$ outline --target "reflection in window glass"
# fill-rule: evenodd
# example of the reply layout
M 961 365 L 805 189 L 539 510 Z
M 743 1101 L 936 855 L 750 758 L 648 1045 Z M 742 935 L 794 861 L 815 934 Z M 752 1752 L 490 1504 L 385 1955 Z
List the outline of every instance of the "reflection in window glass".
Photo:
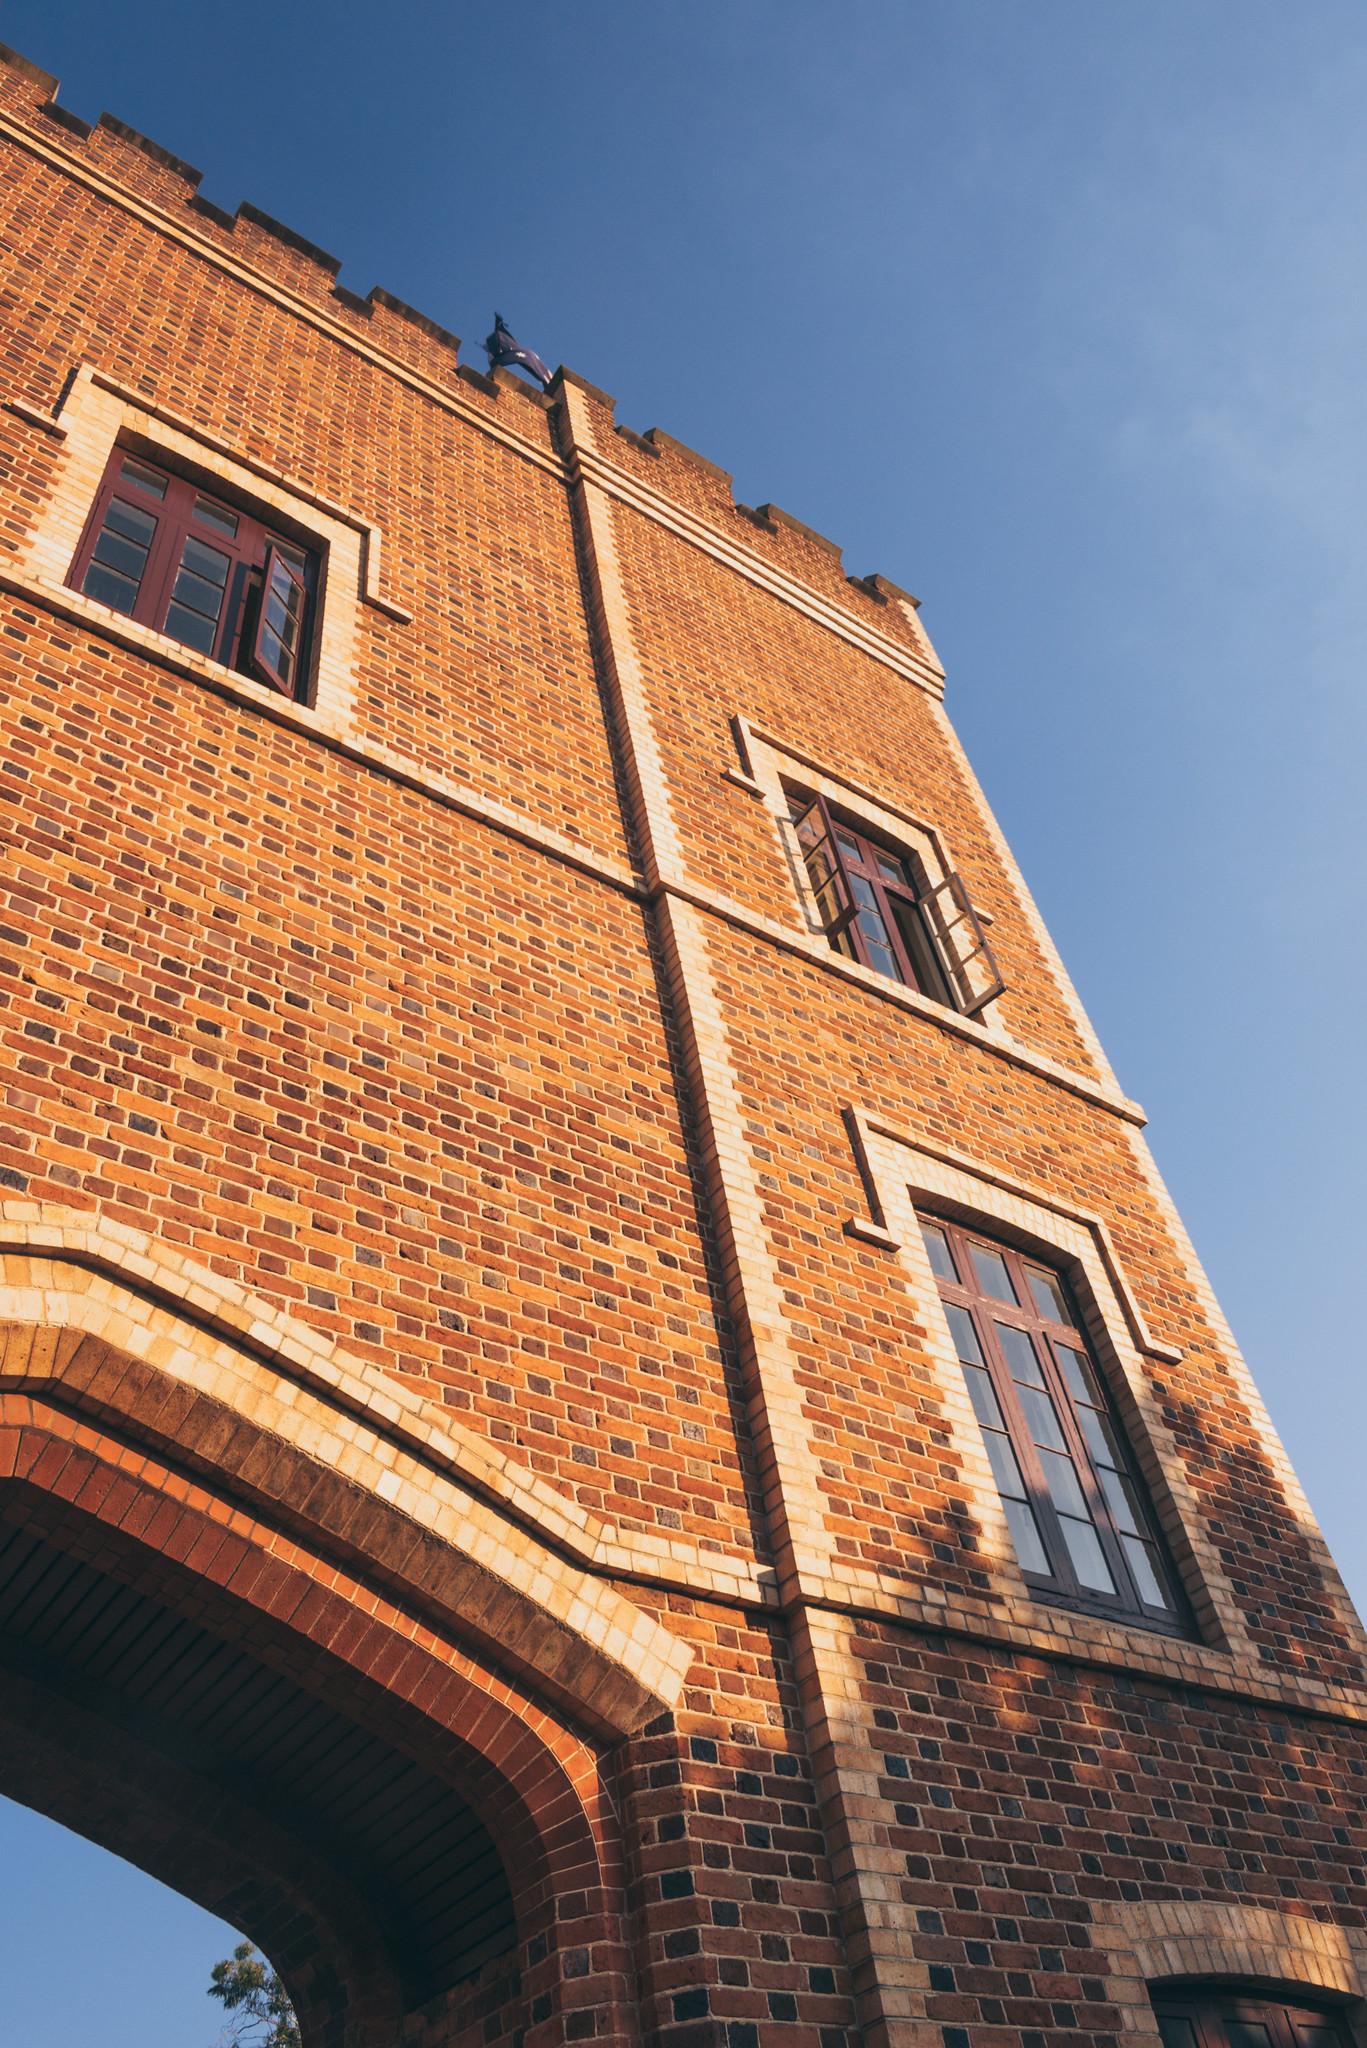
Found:
M 983 1291 L 994 1299 L 1015 1304 L 1016 1296 L 1005 1262 L 1000 1253 L 974 1241 L 970 1241 L 970 1251 L 979 1282 Z
M 1084 1587 L 1103 1593 L 1114 1593 L 1115 1583 L 1093 1524 L 1062 1516 L 1060 1523 L 1078 1579 Z
M 955 1282 L 958 1277 L 944 1232 L 933 1225 L 922 1223 L 921 1227 L 923 1240 L 933 1272 L 940 1278 Z
M 1053 1275 L 1033 1267 L 1026 1267 L 1026 1276 L 1037 1308 L 1043 1318 L 1071 1325 L 1072 1319 L 1060 1284 Z

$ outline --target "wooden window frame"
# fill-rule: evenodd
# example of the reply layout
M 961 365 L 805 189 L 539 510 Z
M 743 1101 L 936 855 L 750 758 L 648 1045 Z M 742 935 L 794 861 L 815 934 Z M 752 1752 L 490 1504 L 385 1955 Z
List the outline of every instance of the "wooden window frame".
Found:
M 1289 1999 L 1250 1990 L 1201 1986 L 1150 1991 L 1155 2014 L 1160 2026 L 1164 2019 L 1187 2023 L 1195 2048 L 1230 2048 L 1225 2022 L 1231 2019 L 1265 2027 L 1270 2048 L 1307 2048 L 1301 2027 L 1328 2030 L 1341 2048 L 1352 2048 L 1353 2036 L 1346 2025 L 1341 2007 L 1303 2003 L 1297 1998 Z
M 918 1206 L 918 1222 L 943 1234 L 958 1276 L 953 1282 L 932 1270 L 942 1302 L 961 1308 L 969 1315 L 1050 1568 L 1047 1575 L 1021 1568 L 1032 1594 L 1043 1601 L 1168 1634 L 1189 1636 L 1195 1632 L 1180 1582 L 1104 1372 L 1066 1275 L 1046 1259 L 1022 1255 L 1003 1239 Z M 1083 1584 L 1072 1561 L 1035 1441 L 995 1328 L 998 1322 L 1027 1333 L 1059 1422 L 1092 1523 L 1116 1589 L 1111 1595 Z M 1116 1471 L 1131 1489 L 1131 1501 L 1151 1565 L 1173 1604 L 1158 1608 L 1143 1598 L 1079 1419 L 1078 1405 L 1056 1356 L 1056 1344 L 1082 1352 L 1105 1399 L 1104 1415 L 1121 1461 Z M 979 1279 L 970 1253 L 973 1243 L 1003 1259 L 1016 1299 L 1011 1304 L 989 1293 Z M 1060 1293 L 1073 1318 L 1066 1322 L 1044 1315 L 1027 1277 L 1030 1269 L 1047 1276 Z
M 312 549 L 266 524 L 241 498 L 185 474 L 158 457 L 120 440 L 113 446 L 66 581 L 82 594 L 111 505 L 116 499 L 156 521 L 133 607 L 117 613 L 167 636 L 201 656 L 234 669 L 297 701 L 305 696 L 316 624 L 318 557 Z M 208 649 L 180 636 L 166 623 L 190 538 L 228 558 L 223 602 Z M 260 653 L 261 596 L 267 559 L 276 556 L 303 592 L 300 641 L 293 677 L 285 682 Z M 125 476 L 125 466 L 131 463 L 158 476 L 166 487 L 159 499 Z M 232 533 L 196 517 L 201 501 L 236 522 Z
M 1004 991 L 1004 984 L 981 920 L 957 872 L 932 882 L 916 849 L 876 836 L 843 811 L 834 810 L 822 793 L 790 789 L 790 817 L 824 934 L 835 951 L 910 987 L 937 1003 L 974 1018 Z M 987 984 L 976 988 L 970 971 L 979 962 Z M 888 872 L 900 867 L 902 880 Z

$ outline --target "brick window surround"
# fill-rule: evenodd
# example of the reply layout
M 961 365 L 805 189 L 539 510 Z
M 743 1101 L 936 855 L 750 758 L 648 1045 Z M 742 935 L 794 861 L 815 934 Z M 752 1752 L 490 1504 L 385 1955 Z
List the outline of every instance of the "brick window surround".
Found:
M 1040 1598 L 1165 1629 L 1187 1629 L 1185 1609 L 1114 1401 L 1064 1276 L 1053 1265 L 1022 1256 L 1004 1241 L 922 1211 L 921 1233 L 1024 1576 Z
M 253 505 L 206 490 L 201 483 L 118 442 L 113 449 L 69 575 L 71 585 L 88 596 L 293 698 L 306 694 L 319 569 L 315 552 L 261 519 Z
M 846 808 L 833 806 L 822 793 L 788 786 L 789 819 L 801 853 L 812 898 L 822 930 L 835 950 L 947 1007 L 975 1016 L 1004 990 L 981 919 L 956 872 L 932 879 L 921 851 L 895 837 L 876 835 Z
M 1005 1180 L 998 1172 L 924 1134 L 903 1129 L 871 1108 L 847 1105 L 844 1118 L 868 1211 L 845 1219 L 845 1234 L 900 1257 L 901 1268 L 922 1316 L 927 1353 L 972 1500 L 990 1585 L 987 1601 L 1041 1644 L 1086 1641 L 1107 1656 L 1120 1653 L 1194 1679 L 1212 1658 L 1222 1669 L 1229 1658 L 1252 1675 L 1260 1667 L 1218 1551 L 1204 1534 L 1199 1506 L 1145 1361 L 1162 1368 L 1183 1355 L 1151 1332 L 1105 1224 L 1096 1216 L 1062 1206 L 1045 1189 Z M 1022 1569 L 919 1225 L 923 1214 L 945 1217 L 1064 1276 L 1090 1349 L 1111 1395 L 1190 1624 L 1180 1632 L 1113 1609 L 1105 1613 L 1041 1598 Z
M 1361 2048 L 1367 2041 L 1367 1934 L 1352 1924 L 1240 1902 L 1207 1900 L 1130 1901 L 1096 1900 L 1089 1940 L 1107 1966 L 1108 1998 L 1122 2013 L 1121 2036 L 1130 2048 L 1165 2048 L 1157 2017 L 1167 2000 L 1182 2001 L 1198 1983 L 1206 1991 L 1247 1987 L 1246 1995 L 1330 2014 L 1340 2030 L 1335 2039 Z
M 265 468 L 197 427 L 84 364 L 76 369 L 51 416 L 27 409 L 24 413 L 62 445 L 50 496 L 14 559 L 14 568 L 39 594 L 95 629 L 240 695 L 283 704 L 279 682 L 239 668 L 134 617 L 112 609 L 71 586 L 72 569 L 117 447 L 190 480 L 228 507 L 248 507 L 263 529 L 304 546 L 316 565 L 306 713 L 310 726 L 349 739 L 354 729 L 359 664 L 368 607 L 402 624 L 412 615 L 381 593 L 381 533 L 370 521 L 321 497 L 307 485 Z
M 1006 1036 L 994 1001 L 1003 989 L 986 935 L 991 916 L 971 903 L 943 838 L 933 825 L 897 808 L 794 747 L 759 731 L 739 714 L 731 722 L 740 766 L 727 768 L 722 777 L 762 801 L 771 816 L 792 881 L 794 900 L 808 933 L 832 950 L 846 970 L 886 988 L 891 981 L 922 1014 L 941 1015 L 948 1011 L 999 1040 Z M 841 908 L 853 892 L 843 878 L 824 893 L 795 820 L 814 803 L 868 848 L 859 866 L 892 937 L 892 963 L 880 961 L 848 921 L 842 931 Z M 919 899 L 914 919 L 902 924 L 888 897 L 890 887 L 903 900 Z M 901 884 L 890 872 L 895 861 L 904 863 Z M 879 868 L 879 852 L 891 856 L 887 870 Z M 917 944 L 917 927 L 925 933 L 925 945 Z

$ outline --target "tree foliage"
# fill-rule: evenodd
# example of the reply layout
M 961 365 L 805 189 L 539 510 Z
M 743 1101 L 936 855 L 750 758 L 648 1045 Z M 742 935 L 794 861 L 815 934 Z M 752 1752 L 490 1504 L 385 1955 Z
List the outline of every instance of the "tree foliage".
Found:
M 208 1995 L 222 2002 L 228 2021 L 220 2038 L 223 2048 L 301 2048 L 298 2022 L 284 1986 L 272 1966 L 248 1942 L 244 1941 L 234 1949 L 232 1957 L 214 1965 Z

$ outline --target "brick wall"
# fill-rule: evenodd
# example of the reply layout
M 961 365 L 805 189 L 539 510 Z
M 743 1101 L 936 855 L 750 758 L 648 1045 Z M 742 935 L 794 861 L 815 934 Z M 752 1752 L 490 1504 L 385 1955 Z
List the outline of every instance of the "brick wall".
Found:
M 0 64 L 0 771 L 8 828 L 0 884 L 0 1150 L 16 1325 L 44 1325 L 50 1244 L 108 1244 L 126 1323 L 155 1331 L 175 1269 L 177 1314 L 241 1353 L 242 1373 L 311 1371 L 309 1398 L 402 1432 L 414 1513 L 457 1470 L 500 1529 L 500 1556 L 573 1637 L 596 1599 L 618 1601 L 615 1646 L 685 1644 L 691 1668 L 582 1766 L 617 1819 L 600 1838 L 613 1998 L 566 1990 L 599 1970 L 586 1945 L 532 1951 L 414 2026 L 413 2039 L 643 2038 L 681 2048 L 1006 2048 L 1151 2036 L 1142 1962 L 1187 1925 L 1134 1918 L 1181 1906 L 1232 1977 L 1275 1952 L 1314 1984 L 1354 1991 L 1363 1914 L 1363 1636 L 1141 1137 L 952 735 L 937 660 L 910 598 L 882 578 L 849 579 L 832 544 L 776 509 L 737 507 L 724 472 L 663 435 L 623 430 L 604 394 L 565 372 L 548 398 L 460 365 L 454 338 L 388 295 L 338 291 L 335 261 L 249 207 L 231 217 L 199 200 L 192 171 L 108 117 L 92 130 L 52 106 L 52 81 L 13 59 Z M 1072 1262 L 1198 1623 L 1172 1637 L 1034 1602 L 1013 1563 L 914 1228 L 924 1192 Z M 190 449 L 205 475 L 249 476 L 334 534 L 325 602 L 339 635 L 334 694 L 294 707 L 66 589 L 61 523 L 102 465 L 111 419 Z M 990 924 L 1007 989 L 981 1021 L 947 1012 L 837 958 L 805 913 L 778 784 L 809 773 L 930 830 Z M 574 1722 L 577 1658 L 548 1650 L 516 1699 L 531 1743 L 563 1739 L 531 1703 L 539 1683 Z M 513 1642 L 444 1621 L 495 1691 Z M 187 1420 L 178 1455 L 244 1485 Z M 464 1557 L 473 1526 L 443 1506 L 439 1539 Z

